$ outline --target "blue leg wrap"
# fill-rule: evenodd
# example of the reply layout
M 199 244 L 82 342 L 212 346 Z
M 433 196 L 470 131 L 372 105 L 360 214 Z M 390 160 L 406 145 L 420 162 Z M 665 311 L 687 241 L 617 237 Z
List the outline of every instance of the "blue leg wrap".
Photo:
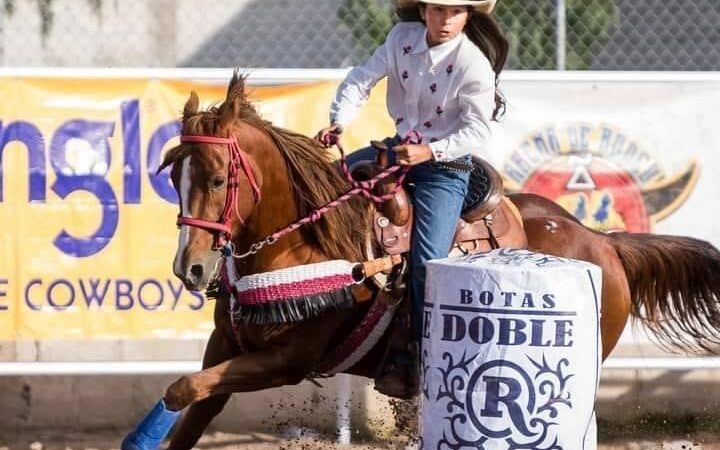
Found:
M 128 436 L 122 441 L 121 450 L 156 450 L 168 434 L 180 415 L 180 411 L 171 411 L 166 408 L 164 400 L 162 398 Z

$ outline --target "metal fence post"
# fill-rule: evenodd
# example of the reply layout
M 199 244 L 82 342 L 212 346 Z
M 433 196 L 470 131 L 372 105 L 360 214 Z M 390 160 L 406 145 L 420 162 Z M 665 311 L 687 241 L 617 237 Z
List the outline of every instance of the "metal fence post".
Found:
M 565 0 L 556 0 L 556 70 L 566 70 L 566 56 L 567 34 L 567 27 L 566 4 Z
M 349 445 L 351 442 L 351 402 L 352 380 L 351 375 L 345 374 L 338 374 L 336 377 L 337 387 L 336 410 L 337 443 L 340 445 Z

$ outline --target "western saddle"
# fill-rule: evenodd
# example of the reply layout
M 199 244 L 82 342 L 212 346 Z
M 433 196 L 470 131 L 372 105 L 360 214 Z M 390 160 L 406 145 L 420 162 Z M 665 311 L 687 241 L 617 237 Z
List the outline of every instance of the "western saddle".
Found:
M 461 164 L 463 170 L 471 170 L 468 190 L 457 226 L 453 247 L 465 254 L 482 252 L 501 247 L 526 248 L 527 242 L 519 211 L 503 194 L 503 184 L 501 176 L 489 163 L 474 156 L 471 164 Z M 385 255 L 399 255 L 409 251 L 413 218 L 413 209 L 407 192 L 404 188 L 397 191 L 392 198 L 381 205 L 374 213 L 373 228 L 376 241 Z M 351 169 L 354 178 L 358 180 L 368 180 L 383 170 L 386 163 L 386 147 L 381 143 L 373 141 L 373 145 L 379 150 L 378 160 L 374 162 L 362 161 L 354 165 Z M 383 195 L 392 191 L 397 177 L 391 176 L 379 182 L 375 189 L 377 195 Z M 451 163 L 446 163 L 447 170 L 459 170 Z

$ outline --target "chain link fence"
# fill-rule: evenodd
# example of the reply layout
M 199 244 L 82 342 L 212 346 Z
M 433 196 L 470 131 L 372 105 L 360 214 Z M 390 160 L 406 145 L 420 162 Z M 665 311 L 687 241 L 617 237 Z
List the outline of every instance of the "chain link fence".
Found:
M 202 67 L 335 68 L 351 66 L 364 59 L 381 41 L 396 19 L 389 0 L 151 0 L 0 0 L 0 57 L 3 66 L 173 67 Z M 720 0 L 546 0 L 499 0 L 495 15 L 511 42 L 511 55 L 508 65 L 511 69 L 630 70 L 720 70 Z

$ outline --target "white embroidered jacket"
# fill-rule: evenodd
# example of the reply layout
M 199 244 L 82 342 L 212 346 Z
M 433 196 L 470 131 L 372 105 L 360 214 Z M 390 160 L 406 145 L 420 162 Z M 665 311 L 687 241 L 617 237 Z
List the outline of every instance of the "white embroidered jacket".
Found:
M 490 133 L 490 123 L 495 104 L 495 75 L 487 57 L 462 33 L 452 40 L 433 47 L 428 47 L 425 26 L 418 22 L 400 22 L 392 29 L 384 42 L 364 64 L 354 67 L 339 87 L 331 107 L 330 120 L 345 127 L 354 119 L 360 107 L 365 103 L 371 90 L 379 80 L 388 76 L 387 104 L 388 112 L 395 122 L 397 134 L 403 138 L 412 130 L 420 131 L 424 143 L 429 143 L 436 161 L 448 161 L 469 154 L 487 158 Z

